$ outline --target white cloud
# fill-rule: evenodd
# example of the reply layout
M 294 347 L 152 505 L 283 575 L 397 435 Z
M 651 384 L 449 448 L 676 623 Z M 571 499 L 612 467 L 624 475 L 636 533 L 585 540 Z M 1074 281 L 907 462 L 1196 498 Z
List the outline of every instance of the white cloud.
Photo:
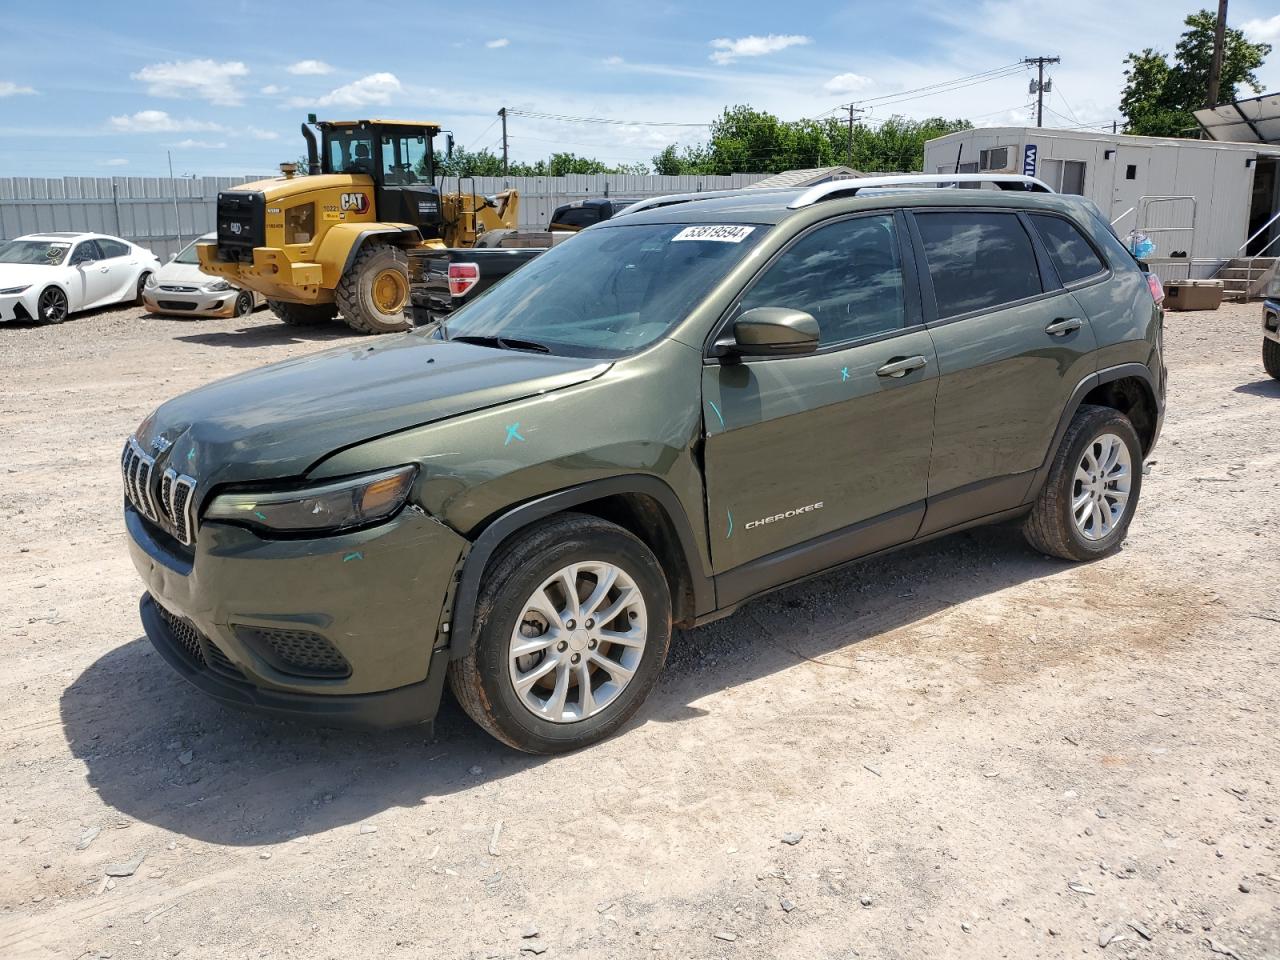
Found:
M 189 138 L 171 145 L 176 149 L 222 149 L 226 147 L 226 142 L 212 142 Z
M 718 38 L 711 41 L 710 46 L 714 49 L 709 59 L 718 64 L 728 64 L 739 58 L 765 55 L 798 45 L 805 45 L 811 43 L 811 38 L 801 35 L 779 35 L 771 34 L 766 36 L 751 35 L 735 39 L 725 38 Z
M 605 65 L 615 66 L 623 64 L 626 61 L 620 56 L 614 55 L 606 58 L 602 61 Z
M 209 59 L 191 60 L 152 64 L 133 74 L 132 78 L 146 83 L 148 92 L 155 96 L 183 98 L 188 96 L 206 100 L 214 104 L 229 106 L 240 105 L 243 96 L 235 84 L 236 79 L 247 75 L 250 71 L 244 63 L 237 61 L 219 62 Z
M 1280 42 L 1280 14 L 1267 19 L 1255 19 L 1244 22 L 1241 28 L 1249 39 L 1256 42 Z
M 130 115 L 113 116 L 109 118 L 110 125 L 115 131 L 135 133 L 170 132 L 221 131 L 222 127 L 215 123 L 199 121 L 188 118 L 173 118 L 166 111 L 154 110 L 143 110 Z
M 8 81 L 0 81 L 0 97 L 6 97 L 16 95 L 29 95 L 37 93 L 34 89 L 28 86 L 21 85 Z
M 122 158 L 112 158 L 101 161 L 99 165 L 111 167 L 119 167 L 128 165 L 128 159 Z
M 287 69 L 289 73 L 302 76 L 325 75 L 332 73 L 334 68 L 324 61 L 312 59 L 306 59 L 290 65 Z
M 249 127 L 246 131 L 247 134 L 255 139 L 262 140 L 277 140 L 280 136 L 278 132 L 255 127 Z
M 509 39 L 504 37 L 491 40 L 486 42 L 485 47 L 492 49 L 503 48 L 509 46 L 510 42 Z
M 874 82 L 871 78 L 855 73 L 849 72 L 834 76 L 823 85 L 825 90 L 834 94 L 845 94 L 859 92 L 872 86 Z
M 344 106 L 357 107 L 372 104 L 384 105 L 389 103 L 394 95 L 401 93 L 403 89 L 400 81 L 395 75 L 387 72 L 379 72 L 361 78 L 349 84 L 337 88 L 322 96 L 314 98 L 296 97 L 290 103 L 294 106 Z
M 286 91 L 289 88 L 273 84 L 269 84 L 264 86 L 260 89 L 260 93 L 267 96 L 272 96 L 280 94 Z

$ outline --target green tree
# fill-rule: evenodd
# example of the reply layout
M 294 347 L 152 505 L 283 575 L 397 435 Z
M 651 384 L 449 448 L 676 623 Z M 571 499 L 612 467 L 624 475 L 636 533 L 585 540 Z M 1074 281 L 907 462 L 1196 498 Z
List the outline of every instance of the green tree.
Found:
M 708 144 L 680 148 L 670 145 L 652 159 L 655 172 L 671 175 L 752 172 L 777 173 L 785 170 L 850 163 L 850 132 L 848 124 L 838 119 L 783 121 L 773 115 L 747 106 L 728 107 L 711 126 Z M 972 126 L 966 121 L 936 117 L 920 121 L 894 116 L 876 126 L 855 122 L 852 133 L 852 167 L 866 171 L 917 171 L 923 168 L 924 141 Z
M 1120 110 L 1126 119 L 1126 133 L 1153 136 L 1185 136 L 1199 128 L 1191 111 L 1203 107 L 1208 94 L 1209 77 L 1217 18 L 1213 11 L 1203 10 L 1188 16 L 1184 22 L 1186 29 L 1176 45 L 1172 62 L 1161 52 L 1149 47 L 1126 58 L 1126 83 L 1121 96 Z M 1228 27 L 1225 33 L 1224 53 L 1219 93 L 1220 103 L 1236 99 L 1239 87 L 1244 84 L 1256 93 L 1261 91 L 1256 72 L 1272 49 L 1269 44 L 1248 42 L 1242 31 Z

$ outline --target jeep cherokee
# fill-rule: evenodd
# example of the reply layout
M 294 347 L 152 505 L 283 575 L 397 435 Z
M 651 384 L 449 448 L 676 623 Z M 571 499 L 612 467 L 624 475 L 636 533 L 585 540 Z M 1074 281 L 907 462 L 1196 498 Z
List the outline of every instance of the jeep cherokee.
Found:
M 163 657 L 193 685 L 224 702 L 299 717 L 378 728 L 432 719 L 447 681 L 465 710 L 490 733 L 515 748 L 544 754 L 584 746 L 619 730 L 653 688 L 674 628 L 708 621 L 763 593 L 858 559 L 983 523 L 1018 519 L 1036 550 L 1082 562 L 1115 552 L 1130 525 L 1163 416 L 1162 312 L 1142 269 L 1085 199 L 1055 194 L 1028 177 L 947 177 L 993 181 L 1002 189 L 938 189 L 937 176 L 850 180 L 806 189 L 650 200 L 555 247 L 432 329 L 333 349 L 231 377 L 164 403 L 128 439 L 122 461 L 130 551 L 147 589 L 140 606 L 146 632 Z

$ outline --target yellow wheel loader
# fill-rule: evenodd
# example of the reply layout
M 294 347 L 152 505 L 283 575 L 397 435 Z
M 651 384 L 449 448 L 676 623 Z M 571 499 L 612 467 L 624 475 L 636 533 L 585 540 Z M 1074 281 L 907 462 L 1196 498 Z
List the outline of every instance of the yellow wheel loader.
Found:
M 489 197 L 460 192 L 443 195 L 435 185 L 436 161 L 434 143 L 442 128 L 432 123 L 383 120 L 316 121 L 314 114 L 307 121 L 319 129 L 320 141 L 307 123 L 302 125 L 308 160 L 308 175 L 295 175 L 295 164 L 281 164 L 282 177 L 249 183 L 218 193 L 215 241 L 197 246 L 201 270 L 264 295 L 275 313 L 287 324 L 308 325 L 330 322 L 339 311 L 353 330 L 374 333 L 402 331 L 412 327 L 405 310 L 409 294 L 406 249 L 424 246 L 473 247 L 487 231 L 514 229 L 518 222 L 518 192 L 510 189 Z M 446 134 L 446 154 L 452 150 L 452 136 Z

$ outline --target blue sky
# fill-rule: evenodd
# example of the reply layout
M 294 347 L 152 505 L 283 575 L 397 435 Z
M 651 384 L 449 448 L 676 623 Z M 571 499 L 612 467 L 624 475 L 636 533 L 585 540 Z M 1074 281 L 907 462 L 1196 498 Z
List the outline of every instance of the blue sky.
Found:
M 1048 4 L 1034 0 L 901 0 L 895 3 L 732 2 L 672 3 L 489 2 L 471 5 L 400 3 L 152 3 L 139 0 L 111 5 L 73 1 L 6 9 L 0 53 L 0 175 L 163 175 L 169 151 L 178 174 L 261 174 L 302 152 L 298 125 L 309 111 L 334 119 L 367 116 L 436 120 L 471 149 L 499 144 L 498 107 L 540 114 L 703 125 L 728 104 L 749 103 L 789 119 L 822 115 L 851 100 L 862 101 L 873 121 L 891 114 L 965 116 L 981 126 L 1024 123 L 1028 115 L 1027 73 L 1016 69 L 957 90 L 892 102 L 895 94 L 1007 66 L 1026 56 L 1059 55 L 1047 123 L 1066 127 L 1115 119 L 1125 53 L 1150 45 L 1171 51 L 1183 17 L 1203 3 L 1078 0 Z M 698 126 L 606 125 L 513 115 L 509 127 L 513 157 L 532 160 L 562 149 L 615 162 L 645 160 L 667 143 L 697 141 L 705 131 Z M 1280 90 L 1280 18 L 1273 0 L 1233 0 L 1230 23 L 1277 47 L 1261 76 L 1267 89 Z

